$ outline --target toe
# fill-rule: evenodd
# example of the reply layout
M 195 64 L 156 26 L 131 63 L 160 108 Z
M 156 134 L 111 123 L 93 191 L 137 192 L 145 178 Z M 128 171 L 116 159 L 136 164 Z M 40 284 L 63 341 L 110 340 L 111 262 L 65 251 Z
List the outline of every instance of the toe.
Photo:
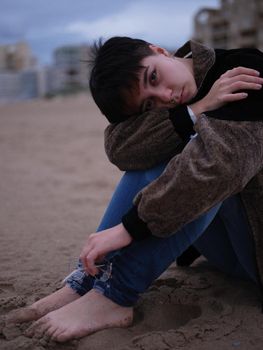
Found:
M 25 330 L 23 334 L 27 337 L 33 337 L 34 335 L 35 329 L 36 331 L 35 324 L 32 324 L 29 328 Z
M 9 313 L 6 318 L 6 322 L 9 323 L 20 323 L 32 321 L 38 318 L 37 313 L 36 311 L 31 308 L 27 307 L 19 309 L 15 310 L 14 310 Z
M 65 330 L 61 332 L 59 332 L 56 334 L 54 334 L 54 339 L 52 339 L 58 342 L 65 342 L 69 340 L 71 340 L 75 338 L 71 333 Z
M 61 331 L 62 330 L 58 327 L 52 327 L 52 330 L 51 328 L 47 330 L 46 335 L 47 336 L 50 338 L 48 339 L 55 340 L 55 335 L 60 333 Z
M 51 338 L 54 342 L 55 341 L 59 342 L 60 341 L 59 338 L 60 340 L 60 335 L 66 333 L 66 330 L 64 329 L 58 328 L 52 333 Z
M 34 337 L 36 335 L 40 335 L 41 333 L 42 328 L 44 328 L 45 324 L 47 324 L 49 319 L 46 317 L 42 317 L 42 318 L 32 324 L 24 333 L 25 336 L 30 337 Z
M 35 330 L 34 335 L 35 338 L 41 338 L 46 335 L 49 336 L 49 329 L 52 328 L 52 324 L 51 326 L 48 322 L 46 323 L 44 323 Z

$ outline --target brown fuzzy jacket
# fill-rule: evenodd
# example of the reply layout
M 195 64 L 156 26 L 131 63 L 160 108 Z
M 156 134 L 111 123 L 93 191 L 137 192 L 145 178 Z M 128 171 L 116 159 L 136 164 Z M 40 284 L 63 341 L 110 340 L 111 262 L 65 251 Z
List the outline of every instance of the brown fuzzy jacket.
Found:
M 143 221 L 154 235 L 164 237 L 176 231 L 208 210 L 217 203 L 239 192 L 245 207 L 255 244 L 257 263 L 261 282 L 263 282 L 263 175 L 262 167 L 263 163 L 263 121 L 244 121 L 223 120 L 212 118 L 207 112 L 201 115 L 194 126 L 197 136 L 185 145 L 176 130 L 168 110 L 164 109 L 148 112 L 140 116 L 134 116 L 119 124 L 110 124 L 105 131 L 105 148 L 110 161 L 123 170 L 147 169 L 165 160 L 170 160 L 162 175 L 141 191 L 134 200 L 139 219 Z M 177 51 L 176 55 L 180 57 L 191 51 L 193 57 L 195 77 L 199 89 L 203 88 L 203 83 L 215 63 L 216 55 L 214 50 L 193 42 L 189 42 Z

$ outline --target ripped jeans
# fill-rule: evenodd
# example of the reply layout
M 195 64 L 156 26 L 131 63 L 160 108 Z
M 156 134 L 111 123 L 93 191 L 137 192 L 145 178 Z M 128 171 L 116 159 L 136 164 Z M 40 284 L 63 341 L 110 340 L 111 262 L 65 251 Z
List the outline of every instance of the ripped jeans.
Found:
M 212 265 L 230 275 L 237 277 L 251 280 L 257 283 L 257 274 L 256 261 L 253 241 L 245 211 L 239 195 L 235 195 L 214 207 L 194 221 L 186 225 L 179 231 L 167 238 L 159 238 L 152 236 L 140 242 L 134 241 L 128 246 L 108 254 L 104 262 L 99 265 L 100 273 L 95 277 L 86 275 L 80 262 L 77 268 L 66 280 L 66 284 L 76 291 L 79 295 L 83 295 L 94 288 L 113 301 L 122 306 L 133 306 L 141 294 L 146 291 L 153 281 L 157 278 L 192 244 Z M 161 174 L 167 164 L 162 164 L 146 171 L 132 171 L 125 173 L 115 191 L 98 229 L 100 231 L 114 226 L 120 223 L 122 217 L 131 207 L 134 196 L 144 187 Z

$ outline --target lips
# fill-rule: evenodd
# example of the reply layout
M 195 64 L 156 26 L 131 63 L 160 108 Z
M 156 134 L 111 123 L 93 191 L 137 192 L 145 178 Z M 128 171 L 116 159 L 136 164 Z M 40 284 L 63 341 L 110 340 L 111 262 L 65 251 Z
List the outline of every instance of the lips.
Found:
M 183 87 L 179 96 L 176 96 L 175 94 L 175 96 L 170 99 L 172 100 L 170 100 L 172 105 L 179 105 L 184 103 L 186 99 L 186 98 L 185 94 L 186 95 L 184 87 Z
M 185 99 L 184 96 L 184 88 L 182 88 L 181 95 L 180 94 L 179 104 L 183 104 Z

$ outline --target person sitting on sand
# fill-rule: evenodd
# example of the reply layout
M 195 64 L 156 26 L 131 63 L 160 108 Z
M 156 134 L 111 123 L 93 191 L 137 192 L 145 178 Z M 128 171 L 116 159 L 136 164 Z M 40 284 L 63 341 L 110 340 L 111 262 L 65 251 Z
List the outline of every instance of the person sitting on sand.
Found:
M 81 337 L 102 329 L 112 327 L 125 327 L 132 323 L 134 306 L 140 295 L 145 292 L 154 280 L 192 244 L 214 266 L 230 275 L 250 280 L 262 288 L 263 274 L 263 256 L 260 250 L 262 238 L 263 183 L 262 168 L 263 161 L 262 88 L 263 53 L 254 49 L 214 50 L 193 42 L 187 42 L 173 57 L 165 50 L 141 40 L 115 36 L 98 47 L 90 79 L 91 92 L 99 108 L 112 124 L 105 131 L 106 151 L 110 159 L 123 170 L 127 170 L 116 190 L 98 229 L 99 233 L 90 234 L 83 248 L 78 268 L 66 279 L 66 286 L 29 307 L 10 313 L 7 322 L 24 322 L 36 320 L 26 331 L 27 336 L 41 337 L 45 335 L 59 342 Z

